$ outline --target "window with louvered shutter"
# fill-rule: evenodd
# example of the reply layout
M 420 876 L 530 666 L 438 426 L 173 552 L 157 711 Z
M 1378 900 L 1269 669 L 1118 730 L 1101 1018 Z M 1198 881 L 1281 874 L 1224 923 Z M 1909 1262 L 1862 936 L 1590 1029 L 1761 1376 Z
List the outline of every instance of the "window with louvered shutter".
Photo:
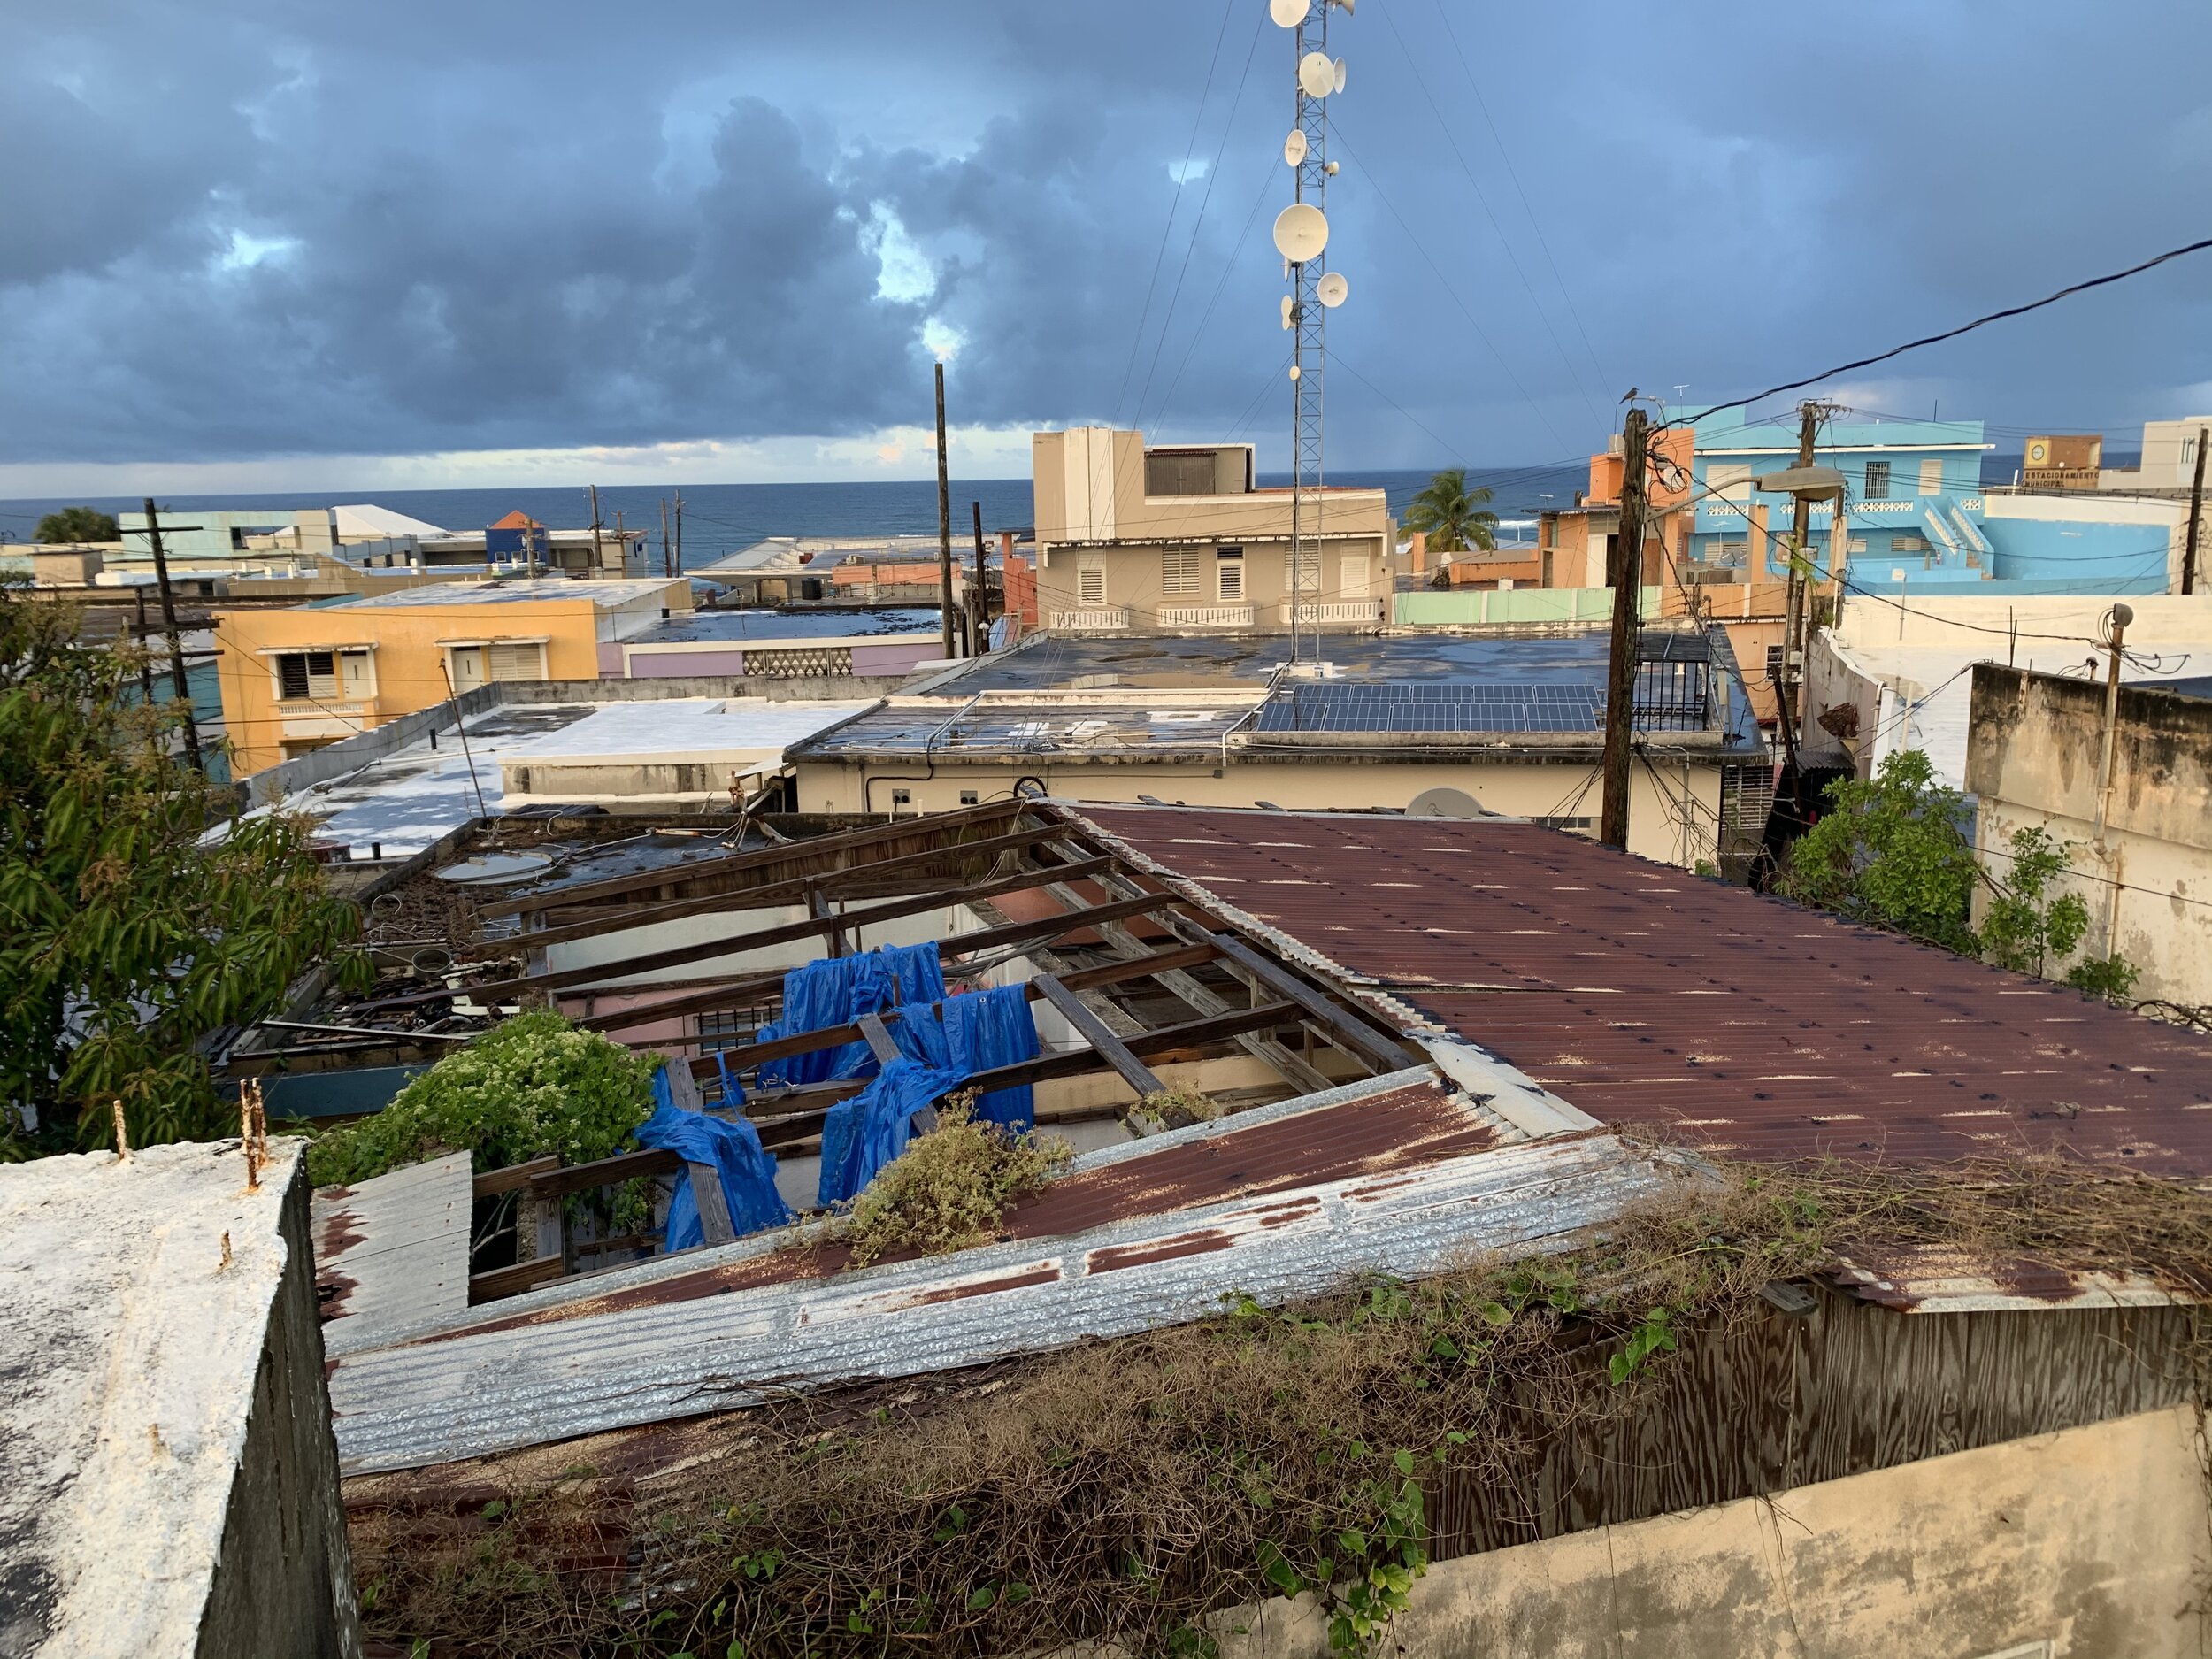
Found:
M 1218 597 L 1225 602 L 1240 602 L 1244 595 L 1243 580 L 1243 550 L 1240 548 L 1223 547 L 1217 552 L 1217 568 Z
M 489 678 L 495 681 L 539 680 L 544 679 L 542 646 L 537 642 L 521 643 L 493 642 L 488 649 Z
M 1164 594 L 1178 595 L 1197 595 L 1200 589 L 1196 551 L 1189 549 L 1169 549 L 1163 551 L 1163 572 L 1162 589 Z
M 1078 562 L 1078 599 L 1083 604 L 1104 604 L 1106 598 L 1105 571 L 1102 561 L 1087 555 Z

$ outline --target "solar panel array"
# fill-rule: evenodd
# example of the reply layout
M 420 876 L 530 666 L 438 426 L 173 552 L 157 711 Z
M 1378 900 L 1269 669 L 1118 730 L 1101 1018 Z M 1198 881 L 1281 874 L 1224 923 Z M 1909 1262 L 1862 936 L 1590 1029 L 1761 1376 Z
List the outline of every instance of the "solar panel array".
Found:
M 1252 730 L 1262 733 L 1590 733 L 1602 729 L 1603 689 L 1586 684 L 1485 683 L 1402 681 L 1294 684 L 1279 690 L 1263 705 Z

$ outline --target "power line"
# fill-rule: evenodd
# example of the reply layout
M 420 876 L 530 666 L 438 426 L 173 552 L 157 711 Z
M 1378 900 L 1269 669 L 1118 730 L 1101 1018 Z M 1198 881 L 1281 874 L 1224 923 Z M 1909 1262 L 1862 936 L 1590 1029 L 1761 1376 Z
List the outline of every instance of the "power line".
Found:
M 2212 248 L 2212 237 L 2207 237 L 2160 254 L 2124 269 L 2071 284 L 2041 298 L 1991 312 L 1946 331 L 1913 340 L 1878 354 L 1838 365 L 1809 377 L 1779 384 L 1750 396 L 1717 403 L 1690 418 L 1671 419 L 1662 424 L 1667 426 L 1693 424 L 1723 410 L 1743 406 L 1778 395 L 1815 386 L 1835 377 L 1886 362 L 1916 349 L 1948 341 L 1998 321 L 2026 314 L 2076 295 L 2120 281 L 2184 257 Z
M 1142 413 L 1198 238 L 1238 112 L 1267 16 L 1263 12 L 1256 21 L 1253 40 L 1213 162 L 1209 167 L 1206 181 L 1176 280 L 1163 317 L 1160 334 L 1136 407 L 1138 425 L 1141 427 Z
M 1117 419 L 1125 403 L 1127 390 L 1168 245 L 1204 112 L 1227 30 L 1237 0 L 1227 0 L 1202 91 L 1185 150 L 1183 165 L 1177 175 L 1175 189 L 1135 331 L 1116 405 Z
M 1389 9 L 1384 9 L 1382 15 L 1453 155 L 1474 192 L 1476 198 L 1553 343 L 1594 425 L 1603 427 L 1605 421 L 1590 396 L 1517 257 L 1511 239 L 1503 232 L 1484 191 L 1460 148 L 1455 134 L 1430 91 L 1417 60 L 1408 48 Z

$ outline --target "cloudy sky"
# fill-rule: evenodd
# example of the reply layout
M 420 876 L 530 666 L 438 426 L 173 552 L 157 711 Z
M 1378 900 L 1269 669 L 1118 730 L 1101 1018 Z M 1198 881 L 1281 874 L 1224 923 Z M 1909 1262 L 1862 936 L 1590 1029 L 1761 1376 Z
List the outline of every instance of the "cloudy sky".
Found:
M 1177 438 L 1255 436 L 1279 466 L 1288 406 L 1269 219 L 1286 199 L 1292 47 L 1259 0 L 936 0 L 936 4 L 543 1 L 5 0 L 0 6 L 0 492 L 915 476 L 929 472 L 930 362 L 946 353 L 956 457 L 967 476 L 1024 474 L 1033 426 L 1111 420 Z M 2096 6 L 1924 0 L 1792 8 L 1364 0 L 1331 29 L 1349 82 L 1337 100 L 1331 260 L 1353 290 L 1330 324 L 1332 467 L 1554 462 L 1597 446 L 1628 386 L 1717 402 L 2212 234 L 2212 13 L 2205 0 L 2108 0 Z M 2142 419 L 2212 407 L 2212 255 L 1852 380 L 1857 407 L 1987 419 L 1996 437 L 2031 428 L 2132 430 Z

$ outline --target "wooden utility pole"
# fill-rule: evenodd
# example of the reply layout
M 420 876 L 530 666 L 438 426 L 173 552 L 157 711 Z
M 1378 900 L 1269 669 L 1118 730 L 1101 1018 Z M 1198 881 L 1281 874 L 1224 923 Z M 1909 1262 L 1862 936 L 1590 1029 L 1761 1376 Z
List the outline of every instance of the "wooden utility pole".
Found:
M 1645 515 L 1647 421 L 1646 411 L 1632 403 L 1624 420 L 1624 461 L 1619 529 L 1611 544 L 1607 572 L 1613 596 L 1604 742 L 1601 763 L 1602 795 L 1600 839 L 1603 844 L 1625 850 L 1628 837 L 1633 697 L 1640 600 L 1640 567 Z
M 664 574 L 672 578 L 675 572 L 669 535 L 669 520 L 668 503 L 666 498 L 662 498 L 660 503 L 661 534 Z
M 972 503 L 973 520 L 974 556 L 973 588 L 971 601 L 971 656 L 981 656 L 987 648 L 987 633 L 990 621 L 985 544 L 979 500 Z
M 952 587 L 948 460 L 946 434 L 943 364 L 941 358 L 935 365 L 935 424 L 938 494 L 940 527 L 941 621 L 942 656 L 947 658 L 953 657 Z
M 603 571 L 602 523 L 595 486 L 588 487 L 591 509 L 592 555 L 590 574 L 595 580 Z
M 673 539 L 674 565 L 672 574 L 680 576 L 683 569 L 681 532 L 682 500 L 680 488 L 675 491 L 673 514 Z
M 1801 632 L 1807 596 L 1803 573 L 1809 554 L 1812 499 L 1801 491 L 1795 495 L 1786 588 L 1781 684 L 1778 689 L 1780 717 L 1793 766 L 1799 733 L 1799 692 L 1801 660 Z M 1801 404 L 1797 467 L 1812 466 L 1822 405 L 1809 400 Z M 1841 501 L 1834 508 L 1835 521 L 1839 526 L 1843 517 Z
M 2200 539 L 2208 446 L 2212 441 L 2212 428 L 2200 427 L 2198 434 L 2190 512 L 2181 579 L 2180 592 L 2185 595 L 2193 594 Z
M 150 710 L 154 702 L 150 664 L 150 658 L 146 650 L 150 632 L 146 608 L 143 584 L 134 587 L 136 612 L 135 638 L 140 652 L 139 672 L 142 696 L 146 706 Z
M 2116 940 L 2119 877 L 2117 856 L 2108 839 L 2108 822 L 2115 773 L 2117 718 L 2125 629 L 2133 620 L 2132 609 L 2124 603 L 2116 603 L 2108 614 L 2109 657 L 2095 807 L 2093 847 L 2106 873 L 2106 905 L 2102 931 L 2104 956 L 2111 957 Z
M 143 503 L 171 662 L 173 695 L 182 710 L 187 757 L 193 769 L 204 771 L 196 726 L 191 706 L 187 670 L 175 612 L 173 591 L 154 499 L 146 497 Z

